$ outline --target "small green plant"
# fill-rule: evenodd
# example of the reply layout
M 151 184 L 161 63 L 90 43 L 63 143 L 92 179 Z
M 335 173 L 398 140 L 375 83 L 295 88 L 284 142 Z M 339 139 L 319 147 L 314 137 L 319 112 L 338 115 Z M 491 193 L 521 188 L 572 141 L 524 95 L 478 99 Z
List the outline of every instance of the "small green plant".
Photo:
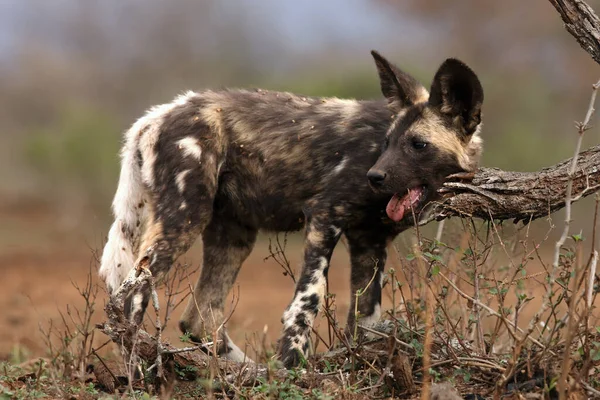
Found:
M 259 379 L 259 384 L 250 390 L 250 395 L 265 395 L 270 398 L 274 398 L 284 400 L 299 400 L 307 398 L 302 390 L 287 379 L 283 381 L 267 381 L 263 379 Z M 248 397 L 252 399 L 252 396 Z
M 182 379 L 189 379 L 191 375 L 192 376 L 196 376 L 198 370 L 199 369 L 194 366 L 189 366 L 182 367 L 177 364 L 175 366 L 175 371 L 178 376 Z
M 317 389 L 313 389 L 311 392 L 312 397 L 316 400 L 333 400 L 334 398 L 334 396 L 326 394 L 324 394 L 321 390 Z
M 189 332 L 185 332 L 185 333 L 179 336 L 180 341 L 183 343 L 190 343 L 191 341 L 191 335 L 193 335 Z
M 18 343 L 14 345 L 13 345 L 11 349 L 10 356 L 10 362 L 13 364 L 20 364 L 29 359 L 30 353 L 28 349 L 24 346 Z
M 89 384 L 85 386 L 85 392 L 92 395 L 96 395 L 99 393 L 94 384 L 95 383 L 90 382 Z

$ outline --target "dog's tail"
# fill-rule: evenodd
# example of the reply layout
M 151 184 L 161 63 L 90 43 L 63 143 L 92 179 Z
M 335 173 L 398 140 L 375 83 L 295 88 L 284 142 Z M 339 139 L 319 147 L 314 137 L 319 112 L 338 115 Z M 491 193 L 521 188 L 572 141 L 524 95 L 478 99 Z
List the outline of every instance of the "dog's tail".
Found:
M 145 189 L 142 179 L 141 167 L 138 161 L 138 153 L 139 138 L 146 126 L 141 119 L 129 129 L 125 136 L 125 143 L 121 152 L 121 168 L 118 186 L 112 205 L 113 212 L 115 219 L 110 229 L 107 242 L 103 250 L 99 274 L 104 280 L 111 294 L 114 294 L 134 266 L 138 251 L 141 232 L 144 226 L 145 214 Z

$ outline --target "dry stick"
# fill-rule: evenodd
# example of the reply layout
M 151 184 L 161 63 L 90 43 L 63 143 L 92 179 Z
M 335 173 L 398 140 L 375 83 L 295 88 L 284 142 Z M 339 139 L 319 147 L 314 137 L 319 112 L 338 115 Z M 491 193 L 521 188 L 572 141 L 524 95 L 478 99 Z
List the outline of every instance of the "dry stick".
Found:
M 600 80 L 592 86 L 592 93 L 588 109 L 583 123 L 577 123 L 578 134 L 578 138 L 575 151 L 569 172 L 566 192 L 565 205 L 565 225 L 560 239 L 556 242 L 553 262 L 548 284 L 548 288 L 545 300 L 540 311 L 536 315 L 533 319 L 528 331 L 532 331 L 537 321 L 549 306 L 552 300 L 554 282 L 559 265 L 560 251 L 569 234 L 571 218 L 571 208 L 573 180 L 576 170 L 578 157 L 581 150 L 581 145 L 585 131 L 590 128 L 589 123 L 593 113 L 596 99 L 597 91 L 600 86 Z M 566 374 L 564 371 L 568 369 L 563 367 L 564 369 L 558 382 L 559 400 L 565 399 L 566 393 Z
M 102 358 L 99 355 L 96 350 L 97 349 L 92 348 L 92 353 L 101 363 L 104 367 L 109 373 L 113 379 L 116 385 L 119 382 L 118 379 L 112 371 L 106 364 Z
M 435 300 L 444 314 L 446 320 L 451 332 L 453 336 L 458 342 L 461 347 L 465 353 L 471 355 L 471 353 L 461 337 L 460 333 L 458 332 L 456 327 L 459 325 L 460 320 L 455 323 L 457 324 L 452 324 L 450 315 L 449 315 L 445 305 L 442 303 L 440 298 L 435 294 L 433 294 Z M 449 355 L 453 357 L 456 357 L 454 350 L 448 340 L 444 340 L 445 345 L 446 344 Z
M 583 381 L 580 381 L 581 385 L 590 393 L 594 395 L 598 398 L 600 398 L 600 391 L 595 389 L 590 385 L 587 383 Z
M 398 350 L 400 351 L 407 355 L 413 353 L 414 353 L 414 346 L 411 345 L 397 338 L 396 336 L 387 334 L 371 328 L 366 326 L 361 326 L 361 330 L 362 329 L 376 336 L 379 336 L 386 339 L 390 339 L 392 336 L 396 343 L 410 350 L 410 352 L 406 352 L 402 350 Z
M 356 341 L 358 337 L 358 330 L 359 312 L 358 308 L 359 298 L 366 292 L 373 282 L 377 275 L 378 267 L 379 260 L 374 260 L 375 265 L 373 274 L 370 280 L 367 284 L 365 288 L 357 290 L 355 294 L 355 306 L 354 311 L 355 325 L 353 335 L 353 340 Z
M 430 286 L 430 281 L 427 281 L 425 291 L 426 291 L 425 308 L 425 336 L 423 346 L 423 355 L 422 359 L 423 371 L 423 381 L 421 391 L 421 399 L 426 400 L 430 398 L 430 389 L 431 384 L 430 379 L 431 351 L 433 340 L 433 307 L 433 298 L 432 294 L 433 290 Z M 414 252 L 417 257 L 418 263 L 424 277 L 426 279 L 427 272 L 421 252 L 420 246 L 415 246 Z
M 162 344 L 162 329 L 160 315 L 160 306 L 158 296 L 155 285 L 155 280 L 150 271 L 148 269 L 148 279 L 151 292 L 152 304 L 155 311 L 156 316 L 155 325 L 156 333 L 157 351 L 157 355 L 155 363 L 157 370 L 157 377 L 162 380 L 165 377 L 163 368 L 162 359 L 162 355 L 164 351 Z M 153 367 L 151 366 L 149 370 Z
M 559 265 L 560 250 L 565 242 L 569 232 L 571 213 L 573 178 L 576 171 L 578 157 L 581 149 L 583 134 L 589 127 L 589 122 L 594 110 L 594 106 L 597 94 L 597 90 L 600 86 L 600 80 L 592 86 L 592 93 L 587 113 L 583 123 L 577 124 L 579 136 L 577 142 L 574 156 L 572 160 L 568 176 L 565 200 L 565 226 L 562 234 L 560 238 L 556 243 L 552 267 L 550 271 L 547 291 L 542 306 L 532 319 L 526 331 L 526 336 L 530 336 L 537 325 L 541 317 L 552 304 L 553 288 L 555 281 L 556 273 L 558 269 Z
M 557 384 L 557 388 L 559 392 L 559 399 L 564 400 L 567 396 L 569 387 L 567 383 L 567 378 L 571 369 L 572 360 L 570 352 L 570 349 L 574 334 L 583 317 L 579 318 L 575 315 L 576 311 L 576 307 L 579 302 L 577 294 L 581 286 L 583 279 L 583 275 L 585 272 L 581 266 L 577 265 L 575 273 L 572 295 L 568 298 L 568 310 L 565 316 L 568 318 L 568 323 L 564 346 L 564 351 L 562 363 L 562 369 Z M 577 258 L 580 260 L 581 256 Z
M 289 261 L 285 252 L 285 249 L 287 245 L 287 233 L 284 234 L 284 240 L 282 244 L 279 238 L 279 234 L 277 233 L 274 245 L 271 238 L 269 238 L 269 247 L 268 245 L 269 255 L 262 260 L 265 261 L 272 259 L 283 269 L 283 276 L 289 276 L 295 285 L 296 283 L 295 270 L 291 266 L 290 261 Z
M 477 258 L 477 244 L 478 234 L 473 220 L 471 220 L 471 224 L 473 228 L 473 232 L 474 242 L 472 251 L 473 265 L 473 271 L 474 297 L 478 303 L 480 298 L 479 275 L 479 264 Z M 481 353 L 485 353 L 485 346 L 482 323 L 480 315 L 480 309 L 478 305 L 474 303 L 473 310 L 476 323 L 476 329 L 478 349 Z
M 510 254 L 506 248 L 506 246 L 491 215 L 490 216 L 490 222 L 493 229 L 504 252 L 509 260 L 514 272 L 508 285 L 511 285 L 515 280 L 519 270 L 515 265 Z M 494 275 L 494 279 L 496 286 L 498 295 L 498 299 L 500 303 L 500 309 L 503 309 L 505 298 L 503 295 L 498 283 Z M 502 320 L 498 320 L 497 327 L 494 332 L 490 341 L 490 352 L 492 352 L 494 343 L 496 339 L 496 335 L 500 328 L 503 322 Z M 515 330 L 518 326 L 518 304 L 515 308 L 514 326 Z M 512 331 L 507 330 L 511 336 L 514 344 L 516 344 L 518 340 Z M 524 254 L 523 259 L 524 261 L 531 253 L 527 254 Z M 523 260 L 521 265 L 525 265 Z M 506 281 L 501 283 L 505 285 Z
M 457 361 L 464 364 L 464 365 L 468 365 L 497 370 L 497 371 L 504 372 L 505 368 L 500 365 L 494 363 L 484 358 L 472 357 L 457 357 Z M 431 363 L 431 367 L 436 367 L 451 364 L 455 360 L 442 360 L 444 361 L 439 361 L 432 364 Z
M 589 330 L 589 310 L 591 309 L 594 291 L 594 284 L 597 264 L 599 255 L 597 249 L 596 237 L 598 210 L 600 202 L 600 196 L 596 195 L 594 220 L 593 227 L 593 237 L 592 244 L 593 248 L 591 257 L 590 270 L 588 276 L 588 280 L 586 283 L 586 305 L 588 313 L 586 325 Z
M 584 290 L 586 294 L 586 300 L 584 306 L 584 314 L 581 318 L 585 320 L 585 334 L 583 339 L 579 338 L 582 342 L 584 361 L 579 371 L 577 382 L 584 382 L 590 375 L 590 370 L 593 366 L 593 361 L 590 353 L 590 343 L 591 339 L 589 333 L 593 328 L 590 319 L 592 315 L 592 305 L 595 300 L 595 295 L 593 287 L 595 276 L 596 266 L 598 258 L 597 243 L 597 226 L 600 201 L 600 196 L 595 195 L 595 206 L 592 235 L 592 251 L 588 262 L 590 270 L 586 280 Z
M 474 302 L 472 303 L 478 305 L 485 310 L 490 314 L 505 321 L 505 326 L 514 334 L 512 330 L 514 326 L 514 322 L 509 320 L 505 317 L 488 306 L 465 293 L 457 287 L 455 283 L 453 282 L 441 272 L 437 273 L 440 276 L 454 288 L 458 294 L 467 300 Z M 527 334 L 526 339 L 537 345 L 543 349 L 547 348 L 540 342 L 534 338 Z M 526 333 L 521 328 L 517 327 L 516 330 L 522 333 Z M 552 350 L 548 350 L 551 354 L 556 355 Z
M 390 345 L 390 339 L 387 340 L 388 345 L 388 349 L 387 360 L 385 365 L 375 385 L 376 386 L 381 385 L 386 376 L 389 376 L 394 356 L 397 346 L 397 341 L 392 341 Z M 394 330 L 390 336 L 396 338 L 399 326 L 395 325 Z M 375 395 L 374 389 L 370 394 L 371 396 Z
M 443 220 L 438 223 L 438 225 L 436 235 L 435 237 L 436 243 L 440 243 L 443 233 L 445 225 L 446 220 Z
M 560 249 L 561 249 L 568 236 L 571 219 L 571 205 L 572 197 L 573 177 L 576 171 L 578 157 L 580 152 L 584 132 L 590 128 L 589 123 L 594 110 L 595 101 L 598 87 L 600 87 L 600 80 L 596 84 L 592 85 L 592 93 L 587 113 L 583 123 L 577 123 L 578 133 L 579 134 L 577 142 L 574 156 L 572 160 L 571 167 L 568 176 L 565 204 L 565 223 L 562 235 L 555 245 L 555 250 L 550 279 L 550 290 L 554 282 L 556 273 L 559 266 Z

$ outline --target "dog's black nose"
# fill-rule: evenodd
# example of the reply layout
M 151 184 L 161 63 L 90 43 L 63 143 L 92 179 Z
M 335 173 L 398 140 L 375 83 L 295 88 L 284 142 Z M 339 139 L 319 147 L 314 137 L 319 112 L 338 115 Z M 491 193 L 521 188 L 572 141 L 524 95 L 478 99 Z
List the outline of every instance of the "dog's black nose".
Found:
M 382 185 L 382 184 L 385 179 L 387 175 L 385 172 L 378 170 L 373 170 L 373 169 L 368 171 L 367 176 L 370 182 L 373 186 L 378 186 Z

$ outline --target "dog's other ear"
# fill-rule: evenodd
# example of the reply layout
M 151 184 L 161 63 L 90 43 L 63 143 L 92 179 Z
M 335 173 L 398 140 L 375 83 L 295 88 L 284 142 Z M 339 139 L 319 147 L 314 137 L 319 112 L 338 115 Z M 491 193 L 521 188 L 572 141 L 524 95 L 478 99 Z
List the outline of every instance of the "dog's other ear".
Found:
M 479 80 L 475 73 L 466 65 L 460 61 L 455 59 L 447 59 L 439 68 L 434 78 L 430 91 L 429 104 L 438 109 L 441 114 L 451 120 L 453 125 L 462 130 L 465 135 L 469 136 L 474 133 L 481 121 L 481 110 L 484 97 L 483 93 L 483 89 Z
M 371 53 L 374 59 L 379 74 L 381 89 L 383 94 L 387 99 L 391 109 L 397 112 L 401 109 L 421 102 L 426 102 L 429 95 L 426 89 L 416 80 L 411 76 L 389 62 L 374 49 Z

